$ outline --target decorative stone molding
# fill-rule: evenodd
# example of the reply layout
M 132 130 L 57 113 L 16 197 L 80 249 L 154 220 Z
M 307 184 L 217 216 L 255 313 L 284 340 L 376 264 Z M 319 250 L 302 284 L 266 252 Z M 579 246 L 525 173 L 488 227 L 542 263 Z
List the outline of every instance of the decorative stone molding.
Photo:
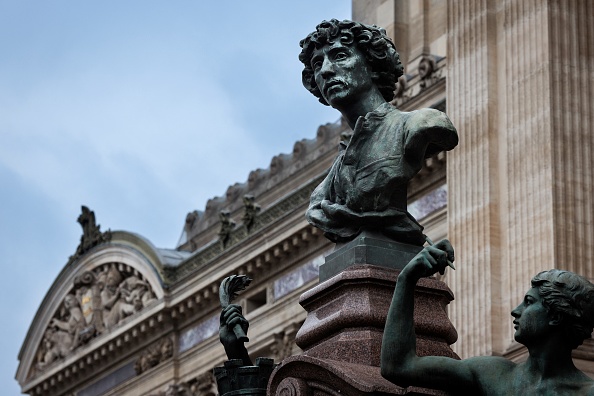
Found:
M 420 60 L 415 74 L 406 74 L 400 77 L 396 85 L 395 94 L 393 104 L 400 107 L 406 104 L 410 101 L 417 98 L 431 87 L 435 86 L 440 82 L 445 81 L 445 76 L 443 71 L 447 62 L 445 58 L 432 55 L 425 55 Z
M 165 361 L 173 356 L 173 341 L 171 337 L 165 337 L 147 348 L 142 352 L 136 361 L 134 366 L 135 372 L 139 375 Z
M 275 205 L 260 213 L 255 219 L 252 228 L 252 233 L 278 220 L 282 217 L 307 203 L 312 192 L 326 174 L 324 174 L 312 180 L 298 190 L 277 202 Z M 220 255 L 224 250 L 220 242 L 214 241 L 204 247 L 194 255 L 179 266 L 174 268 L 168 266 L 164 266 L 164 270 L 169 283 L 172 283 L 188 275 L 197 269 L 203 268 L 206 263 L 210 262 Z M 229 234 L 225 247 L 227 249 L 246 239 L 248 235 L 245 227 L 235 227 Z
M 283 260 L 288 252 L 294 252 L 300 248 L 315 243 L 326 243 L 321 233 L 317 228 L 307 225 L 306 226 L 287 238 L 267 249 L 255 257 L 247 261 L 240 266 L 229 271 L 236 273 L 241 273 L 256 279 L 259 272 L 266 272 L 282 263 L 283 267 L 291 264 Z M 218 292 L 220 283 L 224 276 L 206 285 L 199 291 L 173 306 L 171 310 L 171 316 L 175 319 L 179 319 L 192 316 L 195 312 L 202 311 L 206 308 L 218 304 Z M 190 275 L 210 266 L 216 257 L 211 260 L 202 262 L 199 266 L 193 267 L 191 271 L 184 274 L 185 278 Z

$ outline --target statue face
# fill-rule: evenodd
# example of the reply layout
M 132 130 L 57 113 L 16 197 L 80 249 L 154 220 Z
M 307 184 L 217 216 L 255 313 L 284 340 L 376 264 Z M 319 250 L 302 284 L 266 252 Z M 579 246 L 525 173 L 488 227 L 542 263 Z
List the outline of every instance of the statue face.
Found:
M 548 335 L 550 331 L 550 326 L 551 316 L 547 309 L 542 303 L 542 299 L 539 294 L 537 288 L 531 288 L 526 294 L 522 303 L 511 312 L 512 316 L 515 318 L 513 322 L 515 331 L 514 338 L 519 342 L 525 345 L 531 344 Z
M 64 306 L 68 309 L 72 308 L 76 306 L 76 301 L 75 297 L 71 295 L 67 295 L 64 300 Z
M 311 66 L 314 71 L 314 75 L 316 83 L 324 99 L 333 107 L 338 109 L 361 98 L 366 97 L 366 94 L 375 88 L 371 76 L 371 68 L 367 63 L 362 52 L 355 47 L 351 46 L 346 46 L 339 42 L 335 42 L 314 51 L 311 60 Z

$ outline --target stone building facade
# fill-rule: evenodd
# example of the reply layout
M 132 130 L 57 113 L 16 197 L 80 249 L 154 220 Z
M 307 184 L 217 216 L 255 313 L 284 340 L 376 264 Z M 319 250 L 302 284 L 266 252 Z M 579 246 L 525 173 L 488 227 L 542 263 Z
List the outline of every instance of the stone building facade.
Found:
M 460 336 L 453 349 L 462 357 L 497 354 L 519 361 L 527 354 L 513 339 L 510 311 L 521 299 L 533 274 L 552 267 L 568 269 L 594 279 L 594 113 L 590 104 L 594 94 L 594 76 L 590 68 L 594 57 L 594 6 L 587 0 L 554 1 L 396 0 L 353 0 L 353 19 L 386 27 L 400 52 L 406 70 L 396 87 L 395 103 L 402 111 L 431 106 L 447 112 L 459 132 L 460 144 L 454 151 L 427 159 L 424 168 L 409 185 L 409 209 L 434 241 L 448 236 L 456 249 L 458 271 L 444 276 L 456 298 L 450 305 L 450 316 Z M 101 232 L 91 211 L 83 207 L 81 242 L 41 303 L 19 355 L 20 364 L 16 376 L 24 393 L 35 395 L 217 395 L 211 369 L 226 360 L 218 339 L 218 284 L 229 274 L 246 274 L 254 280 L 238 300 L 250 322 L 250 355 L 273 357 L 277 362 L 300 351 L 293 341 L 306 313 L 298 304 L 299 296 L 317 283 L 318 267 L 334 246 L 303 219 L 309 196 L 328 170 L 341 139 L 348 139 L 349 127 L 341 121 L 320 126 L 315 138 L 296 142 L 291 153 L 274 156 L 268 168 L 251 171 L 246 182 L 231 185 L 224 196 L 209 200 L 204 210 L 188 212 L 180 245 L 170 249 L 158 249 L 142 236 L 127 231 Z M 574 353 L 578 367 L 592 375 L 594 371 L 594 343 L 588 341 Z

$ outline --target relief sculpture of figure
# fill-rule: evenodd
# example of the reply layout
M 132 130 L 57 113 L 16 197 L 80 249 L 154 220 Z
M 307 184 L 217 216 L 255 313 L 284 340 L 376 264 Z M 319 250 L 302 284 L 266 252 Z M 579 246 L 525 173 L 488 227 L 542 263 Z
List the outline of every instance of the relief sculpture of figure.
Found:
M 65 357 L 70 353 L 73 339 L 70 334 L 64 331 L 58 330 L 55 328 L 51 327 L 46 330 L 44 334 L 42 346 L 40 349 L 37 361 L 36 368 L 39 370 L 43 370 L 57 359 Z
M 130 295 L 130 291 L 126 287 L 122 274 L 117 269 L 113 263 L 108 270 L 99 275 L 100 283 L 102 284 L 101 299 L 104 311 L 103 317 L 105 328 L 110 329 L 118 323 L 123 318 L 132 314 L 143 307 L 133 304 L 126 301 L 126 297 Z
M 79 304 L 75 296 L 69 293 L 64 300 L 64 307 L 68 312 L 68 316 L 67 320 L 62 320 L 55 318 L 52 319 L 50 323 L 50 327 L 54 327 L 58 329 L 58 331 L 62 331 L 70 335 L 70 349 L 72 350 L 79 346 L 79 333 L 86 328 L 86 322 Z
M 454 251 L 449 241 L 445 240 L 425 248 L 407 264 L 398 277 L 384 332 L 381 354 L 381 374 L 387 379 L 400 386 L 419 386 L 446 390 L 454 394 L 487 395 L 594 395 L 594 381 L 575 367 L 570 353 L 590 337 L 594 326 L 594 285 L 584 278 L 574 273 L 554 269 L 537 274 L 531 281 L 531 287 L 525 295 L 523 300 L 511 313 L 515 330 L 514 339 L 527 347 L 529 355 L 524 363 L 515 363 L 502 357 L 487 356 L 458 360 L 446 357 L 416 355 L 416 338 L 413 318 L 415 285 L 420 278 L 444 272 L 449 261 L 454 261 Z
M 137 312 L 156 300 L 154 294 L 150 289 L 150 285 L 145 281 L 134 275 L 131 275 L 120 284 L 122 293 L 124 297 L 125 302 L 132 305 Z
M 310 223 L 323 231 L 328 239 L 337 243 L 352 240 L 364 230 L 380 233 L 394 240 L 421 246 L 425 241 L 421 225 L 407 212 L 407 184 L 421 169 L 425 159 L 441 151 L 454 149 L 458 142 L 456 129 L 444 113 L 434 109 L 423 109 L 410 112 L 401 112 L 388 102 L 393 99 L 396 81 L 403 75 L 403 68 L 393 43 L 384 29 L 346 20 L 333 20 L 321 22 L 300 44 L 302 50 L 298 58 L 304 65 L 302 80 L 305 87 L 323 103 L 338 110 L 354 132 L 348 144 L 341 143 L 341 149 L 327 176 L 312 194 L 306 217 Z

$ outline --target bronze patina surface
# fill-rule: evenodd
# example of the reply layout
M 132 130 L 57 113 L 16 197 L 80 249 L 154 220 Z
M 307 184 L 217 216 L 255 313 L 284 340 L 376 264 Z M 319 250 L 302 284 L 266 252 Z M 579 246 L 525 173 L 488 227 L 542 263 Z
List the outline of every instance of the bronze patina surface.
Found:
M 444 150 L 450 150 L 458 144 L 457 132 L 447 116 L 436 109 L 424 109 L 404 113 L 388 102 L 393 99 L 395 84 L 404 71 L 394 45 L 384 29 L 346 20 L 333 20 L 321 22 L 300 44 L 302 48 L 299 58 L 304 65 L 302 80 L 305 87 L 323 103 L 338 110 L 353 130 L 349 143 L 341 143 L 340 151 L 327 176 L 312 194 L 306 217 L 311 224 L 321 229 L 330 240 L 337 243 L 351 241 L 364 230 L 379 232 L 396 241 L 421 246 L 425 241 L 421 225 L 407 212 L 407 184 L 421 169 L 424 159 Z

